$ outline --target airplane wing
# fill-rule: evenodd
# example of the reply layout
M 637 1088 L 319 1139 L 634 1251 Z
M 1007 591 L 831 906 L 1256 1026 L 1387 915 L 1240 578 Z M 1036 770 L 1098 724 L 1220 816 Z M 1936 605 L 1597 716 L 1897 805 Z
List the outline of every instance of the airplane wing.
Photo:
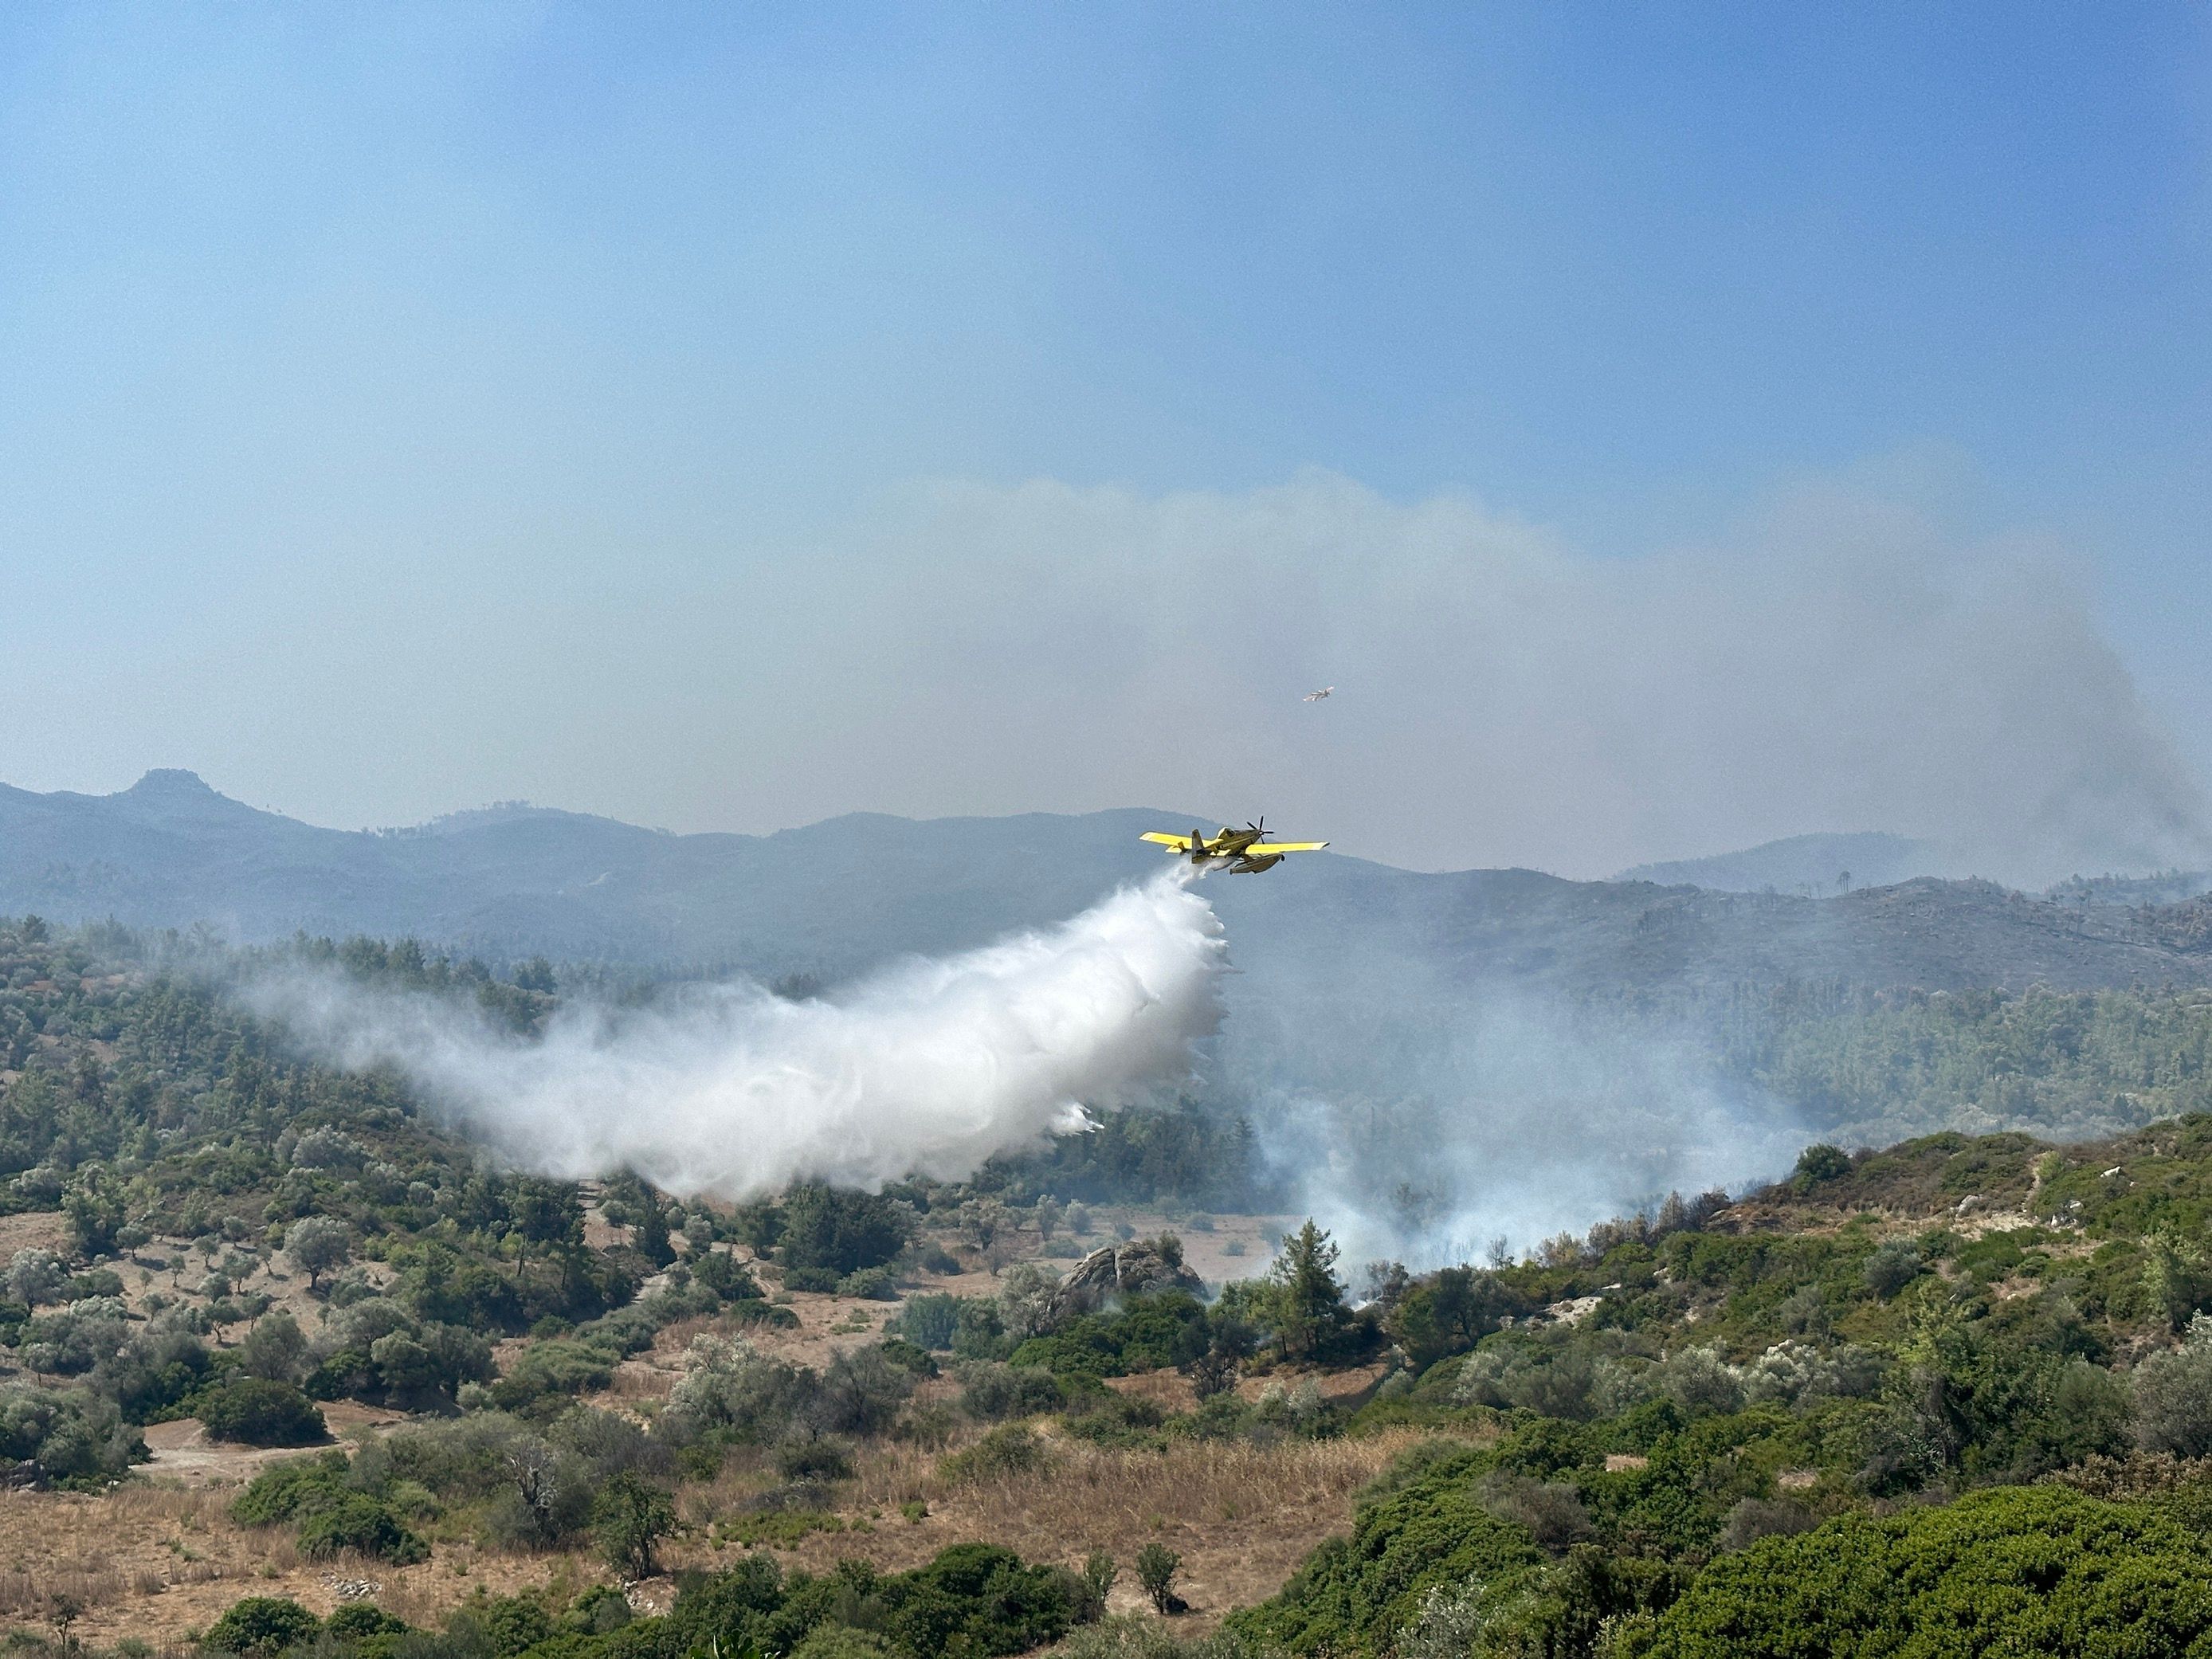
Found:
M 1173 848 L 1178 851 L 1189 851 L 1194 844 L 1189 836 L 1161 832 L 1144 832 L 1139 839 Z
M 1325 849 L 1329 844 L 1326 841 L 1293 843 L 1273 842 L 1256 842 L 1244 850 L 1250 854 L 1269 854 Z

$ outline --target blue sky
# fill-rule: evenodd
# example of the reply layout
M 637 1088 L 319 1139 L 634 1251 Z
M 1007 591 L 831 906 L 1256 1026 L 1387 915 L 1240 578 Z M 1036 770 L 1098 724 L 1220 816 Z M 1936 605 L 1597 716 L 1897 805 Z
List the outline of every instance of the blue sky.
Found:
M 823 809 L 1000 810 L 1026 797 L 1018 773 L 971 792 L 876 787 L 878 754 L 793 684 L 740 684 L 692 619 L 726 605 L 759 661 L 807 659 L 842 588 L 941 555 L 883 525 L 927 481 L 1262 493 L 1319 468 L 1403 507 L 1460 494 L 1600 565 L 1742 539 L 1777 500 L 1831 489 L 1908 509 L 1942 550 L 2021 545 L 2081 599 L 2191 767 L 2212 768 L 2212 678 L 2200 619 L 2212 600 L 2208 14 L 2180 7 L 702 7 L 14 8 L 0 19 L 0 605 L 16 657 L 0 776 L 28 787 L 118 787 L 151 763 L 195 765 L 232 792 L 331 823 L 390 822 L 509 793 L 691 827 L 769 828 Z M 629 734 L 663 721 L 803 732 L 811 761 L 690 749 L 713 787 L 622 765 Z M 1042 806 L 1106 805 L 1042 757 L 1027 793 Z M 1798 823 L 1825 804 L 1804 802 L 1711 833 Z M 846 572 L 827 587 L 790 588 L 800 567 Z

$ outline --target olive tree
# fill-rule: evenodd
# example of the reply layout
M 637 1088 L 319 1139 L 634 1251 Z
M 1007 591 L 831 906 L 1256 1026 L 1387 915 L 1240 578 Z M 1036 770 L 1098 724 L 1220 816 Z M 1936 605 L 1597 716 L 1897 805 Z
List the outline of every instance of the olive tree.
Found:
M 308 1274 L 311 1291 L 319 1289 L 320 1275 L 343 1266 L 350 1255 L 350 1233 L 343 1223 L 333 1218 L 320 1215 L 306 1218 L 291 1227 L 285 1235 L 285 1249 L 298 1267 Z

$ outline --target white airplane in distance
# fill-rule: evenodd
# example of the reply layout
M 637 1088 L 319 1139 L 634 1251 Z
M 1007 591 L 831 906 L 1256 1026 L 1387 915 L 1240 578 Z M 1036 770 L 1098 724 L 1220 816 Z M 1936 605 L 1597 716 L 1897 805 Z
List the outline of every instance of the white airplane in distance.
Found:
M 1308 694 L 1300 700 L 1309 702 L 1313 702 L 1327 699 L 1332 695 L 1334 688 L 1331 684 Z

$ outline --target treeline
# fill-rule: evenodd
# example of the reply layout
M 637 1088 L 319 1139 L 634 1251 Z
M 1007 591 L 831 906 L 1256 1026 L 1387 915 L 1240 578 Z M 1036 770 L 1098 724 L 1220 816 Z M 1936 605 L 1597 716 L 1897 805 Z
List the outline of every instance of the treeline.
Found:
M 1105 1115 L 1089 1133 L 1059 1137 L 1042 1147 L 993 1158 L 968 1185 L 979 1193 L 1006 1194 L 1021 1201 L 1042 1194 L 1091 1203 L 1150 1204 L 1170 1200 L 1191 1207 L 1250 1213 L 1273 1209 L 1283 1200 L 1280 1187 L 1261 1158 L 1253 1124 L 1235 1103 L 1214 1098 L 1185 1098 L 1167 1108 L 1135 1107 Z
M 1840 983 L 1790 982 L 1778 987 L 1741 986 L 1685 1001 L 1590 1004 L 1576 1016 L 1616 1038 L 1622 1029 L 1676 1045 L 1686 1036 L 1706 1051 L 1714 1078 L 1747 1101 L 1765 1100 L 1814 1133 L 1877 1146 L 1945 1129 L 2018 1129 L 2053 1140 L 2089 1139 L 2212 1109 L 2212 990 L 2140 988 L 2089 992 L 1885 990 Z M 1203 1094 L 1164 1109 L 1134 1109 L 1109 1115 L 1095 1132 L 992 1161 L 975 1181 L 978 1188 L 1103 1202 L 1163 1203 L 1249 1212 L 1278 1209 L 1291 1200 L 1285 1168 L 1264 1158 L 1246 1109 L 1235 1099 Z M 1418 1169 L 1418 1139 L 1433 1115 L 1428 1102 L 1374 1102 L 1382 1133 L 1407 1138 L 1406 1168 Z M 1402 1200 L 1417 1212 L 1424 1194 L 1409 1187 L 1364 1195 L 1378 1209 Z M 1401 1219 L 1409 1234 L 1424 1231 L 1424 1216 L 1412 1212 Z
M 1655 1032 L 1691 1032 L 1709 1045 L 1721 1074 L 1790 1109 L 1817 1130 L 1846 1131 L 1861 1144 L 1882 1145 L 1945 1128 L 2014 1128 L 2061 1140 L 2109 1134 L 2212 1108 L 2212 990 L 2136 988 L 2091 991 L 1881 989 L 1838 982 L 1793 981 L 1777 986 L 1747 986 L 1654 1007 L 1612 1003 L 1588 1010 L 1589 1017 L 1647 1026 Z

